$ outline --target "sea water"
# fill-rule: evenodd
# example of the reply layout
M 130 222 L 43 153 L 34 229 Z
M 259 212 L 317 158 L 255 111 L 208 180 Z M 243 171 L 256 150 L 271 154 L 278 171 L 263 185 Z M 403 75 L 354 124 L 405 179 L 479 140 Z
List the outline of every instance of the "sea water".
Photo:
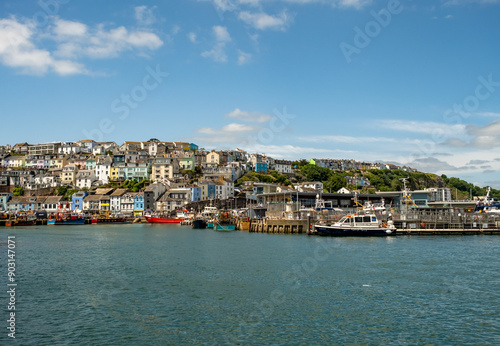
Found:
M 329 238 L 301 235 L 266 234 L 242 232 L 217 232 L 176 225 L 125 224 L 121 225 L 45 226 L 0 229 L 1 327 L 0 345 L 12 341 L 21 345 L 55 345 L 72 344 L 105 345 L 149 344 L 196 345 L 246 344 L 263 345 L 331 345 L 335 344 L 444 345 L 473 344 L 500 345 L 500 236 L 400 236 L 388 238 Z M 15 240 L 15 339 L 9 336 L 8 249 L 8 236 Z

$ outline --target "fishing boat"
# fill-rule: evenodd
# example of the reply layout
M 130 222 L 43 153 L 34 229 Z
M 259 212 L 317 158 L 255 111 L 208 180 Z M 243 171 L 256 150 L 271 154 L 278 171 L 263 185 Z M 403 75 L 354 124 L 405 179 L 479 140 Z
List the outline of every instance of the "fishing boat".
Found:
M 206 229 L 207 227 L 207 222 L 202 218 L 197 218 L 193 219 L 191 224 L 193 229 Z
M 475 212 L 491 214 L 500 214 L 500 203 L 496 202 L 495 202 L 494 198 L 490 198 L 491 187 L 488 187 L 487 194 L 484 199 L 481 199 L 477 201 L 476 205 Z
M 214 221 L 218 214 L 218 209 L 215 207 L 209 206 L 205 206 L 204 210 L 202 211 L 201 216 L 206 222 L 207 224 L 207 228 L 214 228 Z
M 60 217 L 56 216 L 47 220 L 47 225 L 81 225 L 85 224 L 86 220 L 82 214 L 80 214 L 70 213 L 72 214 Z
M 82 212 L 76 211 L 71 211 L 69 203 L 65 204 L 67 205 L 62 206 L 58 206 L 56 212 L 55 216 L 51 215 L 47 221 L 47 225 L 82 225 L 86 223 L 85 217 Z
M 31 226 L 36 225 L 36 217 L 33 213 L 32 211 L 19 211 L 14 215 L 15 216 L 6 222 L 6 226 Z
M 214 219 L 213 224 L 213 229 L 216 231 L 235 231 L 236 227 L 236 223 L 234 218 L 232 217 L 230 213 L 226 212 L 225 212 L 218 214 L 218 217 Z
M 91 224 L 108 223 L 124 223 L 126 222 L 126 218 L 122 216 L 115 215 L 111 215 L 109 212 L 105 214 L 97 214 L 93 216 L 91 220 Z
M 386 221 L 380 221 L 375 214 L 370 214 L 360 215 L 355 214 L 351 215 L 347 215 L 343 217 L 336 223 L 329 225 L 322 225 L 318 224 L 314 225 L 315 234 L 326 236 L 391 236 L 396 235 L 397 230 L 392 221 L 392 220 Z
M 180 224 L 183 219 L 181 218 L 171 218 L 157 215 L 153 215 L 149 214 L 151 215 L 145 215 L 144 217 L 146 218 L 147 222 L 152 223 L 172 224 Z

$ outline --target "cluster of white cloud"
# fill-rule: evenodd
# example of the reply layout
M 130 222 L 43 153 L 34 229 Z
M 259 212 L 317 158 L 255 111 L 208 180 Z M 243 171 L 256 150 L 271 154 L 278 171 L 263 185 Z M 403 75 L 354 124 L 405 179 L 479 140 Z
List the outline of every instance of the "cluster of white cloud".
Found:
M 215 25 L 217 26 L 213 26 L 212 30 L 215 37 L 215 44 L 213 48 L 209 51 L 204 51 L 202 54 L 203 57 L 209 57 L 218 62 L 227 62 L 227 56 L 225 50 L 226 44 L 232 40 L 228 32 L 226 27 Z
M 0 20 L 0 62 L 7 66 L 19 69 L 23 73 L 41 75 L 51 72 L 61 75 L 92 74 L 81 61 L 86 58 L 95 59 L 103 59 L 114 58 L 126 51 L 134 51 L 138 54 L 144 56 L 162 46 L 163 42 L 159 36 L 145 29 L 128 29 L 123 26 L 110 28 L 103 24 L 92 27 L 80 22 L 64 20 L 56 16 L 49 17 L 49 25 L 38 28 L 33 20 L 11 16 Z M 154 22 L 154 16 L 146 6 L 138 6 L 135 14 L 138 21 L 143 25 Z
M 263 123 L 269 121 L 273 116 L 257 112 L 251 112 L 243 111 L 237 108 L 236 109 L 224 115 L 224 117 L 234 119 L 248 123 L 254 123 L 254 125 L 238 123 L 230 123 L 217 129 L 211 128 L 200 128 L 195 131 L 203 136 L 194 138 L 195 140 L 199 140 L 205 143 L 216 144 L 226 144 L 235 147 L 241 146 L 242 142 L 249 143 L 248 138 L 254 137 L 262 127 L 257 123 Z
M 243 22 L 252 30 L 265 31 L 265 30 L 284 31 L 291 25 L 295 16 L 285 9 L 273 14 L 269 14 L 263 9 L 264 1 L 260 0 L 198 0 L 201 1 L 210 1 L 213 5 L 222 20 L 225 13 L 231 13 L 237 19 Z M 372 2 L 371 0 L 278 0 L 273 3 L 296 4 L 323 3 L 338 7 L 352 8 L 359 9 Z M 210 58 L 217 62 L 227 62 L 226 45 L 227 41 L 216 39 L 212 48 L 201 53 L 203 57 Z M 237 51 L 237 64 L 242 65 L 248 63 L 252 59 L 252 54 L 239 49 Z M 188 34 L 189 40 L 193 43 L 197 43 L 196 38 L 198 38 L 194 32 Z M 249 34 L 254 41 L 259 35 L 255 34 Z M 214 26 L 212 30 L 215 30 L 221 26 Z M 227 27 L 223 27 L 227 31 Z

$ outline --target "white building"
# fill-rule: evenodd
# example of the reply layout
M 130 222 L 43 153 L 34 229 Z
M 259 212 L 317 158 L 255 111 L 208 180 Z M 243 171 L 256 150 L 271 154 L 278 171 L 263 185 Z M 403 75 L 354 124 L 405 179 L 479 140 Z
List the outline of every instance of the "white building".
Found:
M 116 189 L 110 196 L 110 211 L 115 213 L 119 213 L 122 211 L 121 204 L 122 198 L 128 191 L 128 189 Z
M 110 178 L 110 172 L 112 164 L 112 159 L 108 156 L 104 156 L 102 157 L 98 157 L 98 159 L 95 168 L 95 175 L 100 184 L 105 184 L 109 183 Z

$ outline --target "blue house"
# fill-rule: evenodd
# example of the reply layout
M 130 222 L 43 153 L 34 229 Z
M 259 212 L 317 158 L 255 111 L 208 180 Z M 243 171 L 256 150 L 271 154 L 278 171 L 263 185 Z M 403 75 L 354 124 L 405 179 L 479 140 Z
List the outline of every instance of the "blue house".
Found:
M 197 151 L 199 149 L 198 145 L 194 144 L 195 143 L 190 143 L 190 150 L 193 151 Z
M 134 198 L 134 216 L 142 216 L 144 213 L 144 193 L 142 192 L 140 193 L 138 193 Z
M 259 162 L 255 163 L 255 172 L 262 173 L 267 173 L 268 171 L 268 163 L 266 162 Z
M 0 211 L 6 211 L 7 209 L 7 203 L 9 200 L 13 195 L 12 193 L 0 193 Z
M 201 188 L 199 187 L 190 187 L 190 188 L 192 192 L 192 196 L 191 201 L 193 202 L 200 201 L 201 199 Z
M 72 203 L 73 209 L 83 210 L 83 199 L 87 196 L 87 192 L 83 191 L 79 191 L 79 192 L 73 194 L 72 197 Z
M 118 165 L 116 164 L 125 163 L 126 159 L 125 161 L 125 155 L 123 154 L 117 154 L 113 156 L 113 164 Z

